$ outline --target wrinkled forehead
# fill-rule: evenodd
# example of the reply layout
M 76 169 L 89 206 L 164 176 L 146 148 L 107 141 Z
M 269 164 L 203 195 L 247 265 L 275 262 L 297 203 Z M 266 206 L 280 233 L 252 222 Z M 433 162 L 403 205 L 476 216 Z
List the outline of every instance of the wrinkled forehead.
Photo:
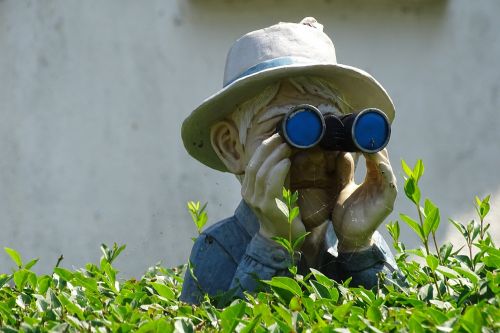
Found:
M 256 115 L 256 123 L 259 124 L 263 123 L 271 119 L 282 117 L 297 105 L 286 105 L 282 106 L 274 106 L 267 108 L 265 108 L 260 112 Z M 338 116 L 343 114 L 334 104 L 325 103 L 325 104 L 316 105 L 315 107 L 323 114 L 333 114 Z

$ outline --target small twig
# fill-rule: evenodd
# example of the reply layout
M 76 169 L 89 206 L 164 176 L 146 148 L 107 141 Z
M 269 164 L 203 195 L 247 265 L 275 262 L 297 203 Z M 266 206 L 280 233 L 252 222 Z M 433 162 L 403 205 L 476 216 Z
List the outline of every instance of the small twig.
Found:
M 64 258 L 63 254 L 62 253 L 59 257 L 55 266 L 56 268 L 58 267 L 60 263 Z

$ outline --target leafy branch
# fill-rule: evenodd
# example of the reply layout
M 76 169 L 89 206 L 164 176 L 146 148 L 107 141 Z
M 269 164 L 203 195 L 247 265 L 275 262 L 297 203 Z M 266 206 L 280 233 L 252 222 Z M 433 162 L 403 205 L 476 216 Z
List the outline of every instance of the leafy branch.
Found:
M 297 205 L 298 196 L 298 192 L 296 191 L 292 193 L 291 191 L 283 187 L 282 194 L 282 200 L 275 198 L 276 204 L 277 206 L 287 219 L 288 227 L 288 239 L 283 237 L 272 237 L 273 240 L 283 246 L 287 251 L 290 257 L 290 261 L 292 266 L 290 268 L 292 273 L 296 273 L 295 258 L 295 252 L 299 250 L 301 246 L 309 232 L 305 232 L 294 239 L 292 239 L 292 224 L 297 217 L 298 217 L 300 213 L 299 208 Z

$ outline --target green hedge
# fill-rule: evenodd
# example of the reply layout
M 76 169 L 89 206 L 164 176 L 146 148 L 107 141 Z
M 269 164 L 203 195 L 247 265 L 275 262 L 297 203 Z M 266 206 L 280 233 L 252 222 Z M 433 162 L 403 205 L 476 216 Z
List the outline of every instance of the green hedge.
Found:
M 419 161 L 412 170 L 403 162 L 403 169 L 407 175 L 404 188 L 405 195 L 415 204 L 416 218 L 401 214 L 401 218 L 422 240 L 422 249 L 407 250 L 399 240 L 400 227 L 398 221 L 389 223 L 388 230 L 393 238 L 398 266 L 407 278 L 408 286 L 390 285 L 371 290 L 348 287 L 348 282 L 340 284 L 313 270 L 308 276 L 276 277 L 267 282 L 269 291 L 247 296 L 247 300 L 235 300 L 229 303 L 224 297 L 206 298 L 200 306 L 192 306 L 178 301 L 185 267 L 170 269 L 158 266 L 151 267 L 140 280 L 119 280 L 113 262 L 125 246 L 102 247 L 103 256 L 98 264 L 87 264 L 84 268 L 73 271 L 56 266 L 51 275 L 37 275 L 30 270 L 37 260 L 24 263 L 20 255 L 13 249 L 5 249 L 17 268 L 10 273 L 0 275 L 0 332 L 192 332 L 196 331 L 281 332 L 355 332 L 359 331 L 376 332 L 499 332 L 500 250 L 493 244 L 486 219 L 489 209 L 489 196 L 482 200 L 476 198 L 478 220 L 465 225 L 450 220 L 463 236 L 463 249 L 449 243 L 441 245 L 435 243 L 435 233 L 440 224 L 439 209 L 428 199 L 422 203 L 418 182 L 423 173 L 423 164 Z M 200 205 L 191 204 L 190 209 L 196 222 L 206 221 L 206 215 Z M 409 259 L 419 257 L 421 264 Z

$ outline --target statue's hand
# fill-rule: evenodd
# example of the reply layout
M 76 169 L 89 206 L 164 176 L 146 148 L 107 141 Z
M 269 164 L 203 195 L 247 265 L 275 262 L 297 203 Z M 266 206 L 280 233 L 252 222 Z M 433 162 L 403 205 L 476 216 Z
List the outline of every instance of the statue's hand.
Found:
M 291 149 L 282 139 L 277 133 L 261 143 L 252 156 L 246 168 L 243 180 L 241 193 L 243 198 L 259 219 L 260 225 L 260 234 L 267 238 L 276 237 L 275 236 L 288 238 L 289 232 L 289 227 L 287 218 L 279 209 L 276 204 L 275 198 L 281 198 L 282 192 L 291 163 L 289 158 L 291 154 Z M 292 238 L 295 238 L 304 233 L 306 229 L 298 216 L 292 223 Z
M 367 172 L 364 182 L 360 185 L 354 184 L 354 163 L 351 154 L 343 154 L 339 157 L 337 171 L 340 182 L 346 184 L 338 198 L 332 216 L 333 225 L 339 241 L 338 248 L 340 252 L 352 252 L 365 249 L 371 245 L 371 239 L 375 230 L 392 211 L 397 192 L 396 180 L 390 164 L 387 151 L 385 149 L 377 153 L 371 154 L 364 154 Z

